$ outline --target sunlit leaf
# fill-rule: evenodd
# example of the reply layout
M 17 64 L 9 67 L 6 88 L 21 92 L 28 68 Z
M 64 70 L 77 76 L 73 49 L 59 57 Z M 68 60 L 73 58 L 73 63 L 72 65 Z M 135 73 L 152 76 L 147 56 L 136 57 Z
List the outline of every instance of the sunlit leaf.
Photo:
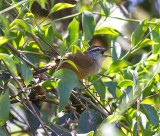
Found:
M 132 34 L 131 40 L 132 46 L 136 45 L 138 43 L 142 40 L 143 37 L 145 32 L 146 32 L 147 28 L 147 19 L 143 19 L 145 20 L 141 21 L 135 30 Z
M 130 63 L 124 60 L 117 60 L 113 62 L 110 66 L 108 72 L 113 72 L 118 71 L 126 67 L 132 65 Z
M 56 4 L 55 4 L 53 8 L 51 10 L 49 14 L 49 15 L 55 12 L 63 9 L 75 7 L 73 6 L 76 6 L 68 3 L 58 3 Z
M 70 64 L 72 66 L 78 71 L 79 71 L 77 67 L 74 63 L 74 62 L 70 60 L 66 60 L 62 62 L 65 63 L 65 62 Z
M 10 69 L 11 69 L 15 76 L 18 76 L 16 67 L 14 62 L 13 61 L 13 60 L 8 54 L 0 53 L 0 59 L 3 59 L 6 64 L 6 66 L 7 64 Z
M 0 96 L 0 126 L 3 126 L 8 119 L 9 117 L 10 106 L 9 95 L 9 90 L 7 90 L 4 95 Z
M 107 34 L 115 36 L 119 36 L 120 34 L 117 30 L 111 27 L 101 27 L 103 28 L 96 29 L 94 33 L 94 35 Z
M 151 33 L 150 36 L 151 36 L 151 40 L 152 40 L 157 43 L 159 44 L 153 44 L 152 46 L 153 54 L 156 54 L 160 49 L 160 41 L 159 43 L 160 39 L 160 36 L 159 27 L 158 23 L 159 25 L 160 23 L 158 19 L 152 19 L 151 21 L 155 23 L 156 24 L 150 24 L 150 28 L 152 28 L 149 30 L 154 29 Z
M 26 31 L 26 32 L 30 33 L 34 35 L 36 35 L 34 31 L 35 31 L 35 30 L 32 25 L 28 23 L 29 22 L 21 19 L 16 19 L 10 24 L 11 30 L 17 28 L 19 28 Z
M 74 18 L 72 22 L 69 24 L 68 29 L 68 35 L 66 39 L 67 46 L 70 47 L 71 44 L 78 39 L 79 35 L 79 22 Z

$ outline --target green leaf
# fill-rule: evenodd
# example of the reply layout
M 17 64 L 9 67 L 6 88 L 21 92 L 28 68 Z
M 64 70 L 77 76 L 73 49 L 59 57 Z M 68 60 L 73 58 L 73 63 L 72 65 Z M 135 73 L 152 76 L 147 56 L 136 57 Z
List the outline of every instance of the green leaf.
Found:
M 153 106 L 146 104 L 142 104 L 142 105 L 145 109 L 145 114 L 149 120 L 152 126 L 156 126 L 159 122 L 159 118 L 156 110 Z
M 4 29 L 5 34 L 4 32 L 5 36 L 8 36 L 9 34 L 9 30 L 10 32 L 9 27 L 9 20 L 6 18 L 1 15 L 3 14 L 0 14 L 0 23 L 3 25 Z M 1 28 L 2 30 L 2 25 Z
M 108 7 L 108 3 L 106 2 L 107 3 L 102 3 L 102 1 L 99 1 L 99 3 L 105 14 L 106 18 L 108 17 L 110 12 L 110 8 Z
M 118 71 L 126 67 L 132 65 L 130 63 L 124 60 L 117 60 L 113 62 L 110 66 L 108 72 L 111 72 L 109 73 L 113 72 Z
M 37 132 L 35 131 L 39 128 L 40 124 L 39 120 L 25 107 L 25 112 L 27 119 L 28 122 L 32 131 L 35 132 Z M 36 105 L 32 104 L 33 107 L 38 115 L 40 116 L 40 114 L 39 110 Z M 30 107 L 28 108 L 33 112 Z
M 83 111 L 80 117 L 78 124 L 78 129 L 80 133 L 87 133 L 91 131 L 96 131 L 98 126 L 102 121 L 102 118 L 100 113 L 99 112 L 92 109 L 85 109 L 87 110 Z
M 79 36 L 79 22 L 74 18 L 72 22 L 69 24 L 68 29 L 68 35 L 66 39 L 67 46 L 70 47 L 70 46 L 74 41 L 78 40 Z
M 0 45 L 2 45 L 10 40 L 6 37 L 0 37 Z
M 21 32 L 16 30 L 12 30 L 14 31 L 11 31 L 11 35 L 14 37 L 17 37 L 15 39 L 11 41 L 13 46 L 17 49 L 18 49 L 24 44 L 24 40 L 23 36 Z
M 3 60 L 6 64 L 7 65 L 8 65 L 10 69 L 11 69 L 15 76 L 18 76 L 17 71 L 15 64 L 12 59 L 8 54 L 0 53 L 0 59 L 4 59 Z
M 120 34 L 117 30 L 111 27 L 101 27 L 103 28 L 96 29 L 94 33 L 94 35 L 107 34 L 115 36 L 119 36 Z
M 156 23 L 154 24 L 150 24 L 151 29 L 153 29 L 155 26 L 156 25 L 158 26 L 151 32 L 150 37 L 151 35 L 151 40 L 152 40 L 157 43 L 159 44 L 153 44 L 152 47 L 153 54 L 155 54 L 159 52 L 160 48 L 160 41 L 159 43 L 160 39 L 160 35 L 159 28 L 160 30 L 159 25 L 156 24 L 159 24 L 159 19 L 153 19 L 151 21 Z
M 78 71 L 79 71 L 77 67 L 74 63 L 74 62 L 70 60 L 67 60 L 63 61 L 63 63 L 66 62 L 70 64 L 72 66 Z
M 92 13 L 88 11 L 83 11 L 82 14 L 82 21 L 83 29 L 84 41 L 87 42 L 90 40 L 91 40 L 91 39 L 93 36 L 96 24 L 96 22 L 95 21 Z
M 4 95 L 0 96 L 0 126 L 3 126 L 8 119 L 9 117 L 10 106 L 9 95 L 9 90 L 7 90 Z
M 0 127 L 0 136 L 7 136 L 7 135 L 4 130 L 3 127 Z
M 160 43 L 155 42 L 152 40 L 148 39 L 144 39 L 135 49 L 137 50 L 144 47 L 152 45 L 158 45 Z
M 120 87 L 124 87 L 125 89 L 129 86 L 133 86 L 133 81 L 131 80 L 125 80 L 121 81 L 118 85 Z
M 59 135 L 68 136 L 72 136 L 68 129 L 63 128 L 62 130 L 62 127 L 56 124 L 54 124 L 50 127 L 55 131 L 53 132 L 52 131 L 51 136 L 58 136 L 56 135 L 61 136 Z M 56 132 L 56 134 L 54 133 L 55 132 Z
M 76 74 L 72 71 L 68 69 L 61 69 L 57 71 L 54 76 L 60 79 L 58 81 L 56 84 L 56 87 L 58 92 L 59 100 L 60 101 L 59 104 L 59 111 L 63 110 L 63 109 L 67 104 L 69 100 L 72 89 L 78 85 L 79 81 L 77 79 Z
M 32 71 L 29 69 L 25 63 L 24 62 L 21 66 L 23 79 L 24 79 L 24 82 L 26 86 L 32 81 L 33 77 Z
M 114 61 L 118 59 L 119 57 L 120 59 L 121 53 L 121 47 L 119 43 L 117 42 L 115 41 L 117 40 L 112 40 L 111 43 L 112 48 L 113 46 L 112 51 L 112 60 Z
M 11 28 L 12 26 L 11 30 L 17 28 L 15 29 L 19 28 L 26 31 L 26 32 L 30 33 L 34 35 L 36 35 L 34 31 L 35 31 L 35 30 L 32 25 L 29 24 L 28 21 L 27 21 L 20 19 L 15 19 L 10 25 Z
M 52 20 L 50 20 L 53 31 L 53 35 L 55 36 L 59 39 L 63 41 L 63 37 L 62 36 L 56 29 L 56 23 Z
M 49 15 L 55 12 L 63 9 L 70 8 L 74 7 L 75 5 L 70 4 L 66 3 L 58 3 L 56 4 L 55 4 L 53 8 L 51 10 L 49 14 Z
M 43 9 L 46 9 L 45 5 L 46 1 L 47 0 L 37 0 L 37 1 L 41 6 Z
M 108 90 L 116 100 L 117 96 L 116 93 L 117 83 L 116 82 L 108 81 L 110 82 L 105 82 L 104 85 L 108 87 Z
M 83 53 L 83 52 L 80 48 L 80 47 L 76 45 L 72 45 L 73 49 L 73 57 L 74 57 L 77 51 L 78 50 L 82 55 Z
M 96 75 L 93 75 L 92 82 L 95 82 L 93 85 L 101 98 L 101 99 L 105 99 L 105 93 L 107 92 L 105 91 L 105 86 L 101 79 L 97 80 L 99 78 Z M 96 82 L 95 82 L 96 81 Z
M 146 32 L 147 28 L 147 19 L 143 19 L 145 20 L 141 21 L 135 30 L 132 34 L 131 38 L 131 42 L 132 46 L 136 45 L 138 43 L 142 40 L 143 37 L 145 32 Z

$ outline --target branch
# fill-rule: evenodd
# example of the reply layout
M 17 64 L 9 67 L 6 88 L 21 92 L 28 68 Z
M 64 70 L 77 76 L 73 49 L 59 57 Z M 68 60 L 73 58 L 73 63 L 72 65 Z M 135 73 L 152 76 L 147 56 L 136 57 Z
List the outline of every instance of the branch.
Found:
M 106 117 L 110 116 L 100 108 L 94 103 L 92 102 L 90 98 L 85 97 L 81 94 L 77 88 L 76 89 L 77 93 L 78 92 L 77 96 L 78 96 L 82 99 L 89 103 L 91 105 L 103 115 Z

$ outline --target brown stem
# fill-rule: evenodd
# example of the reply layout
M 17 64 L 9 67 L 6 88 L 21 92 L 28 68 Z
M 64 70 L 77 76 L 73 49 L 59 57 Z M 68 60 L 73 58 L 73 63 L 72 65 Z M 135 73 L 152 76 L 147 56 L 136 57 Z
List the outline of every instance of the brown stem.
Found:
M 111 115 L 111 113 L 100 103 L 97 99 L 89 90 L 81 81 L 79 82 L 86 88 L 83 90 L 87 90 L 85 91 L 90 94 L 102 107 Z
M 60 55 L 52 45 L 51 45 L 45 40 L 40 36 L 37 34 L 38 37 L 51 48 L 56 54 L 57 55 L 59 55 L 60 57 Z
M 140 136 L 140 123 L 139 119 L 140 113 L 140 107 L 141 99 L 139 98 L 137 98 L 137 136 Z
M 90 104 L 103 115 L 105 116 L 105 118 L 109 116 L 109 115 L 96 105 L 96 104 L 92 102 L 90 98 L 85 97 L 80 93 L 78 89 L 76 89 L 80 98 L 84 100 Z

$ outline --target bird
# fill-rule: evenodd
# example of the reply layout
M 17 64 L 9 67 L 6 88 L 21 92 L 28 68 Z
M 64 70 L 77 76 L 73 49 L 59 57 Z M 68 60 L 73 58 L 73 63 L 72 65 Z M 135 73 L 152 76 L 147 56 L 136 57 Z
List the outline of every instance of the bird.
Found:
M 105 48 L 100 46 L 94 45 L 93 45 L 89 47 L 88 46 L 87 50 L 82 53 L 78 52 L 77 51 L 75 55 L 74 56 L 72 52 L 67 53 L 63 58 L 63 61 L 68 60 L 70 60 L 76 65 L 77 69 L 70 64 L 66 62 L 62 63 L 59 67 L 59 69 L 60 69 L 64 68 L 69 69 L 76 73 L 78 81 L 79 80 L 84 79 L 90 76 L 90 75 L 97 74 L 100 69 L 101 69 L 102 63 L 106 57 L 112 57 L 112 56 L 104 54 L 108 49 L 113 48 L 111 47 Z M 34 75 L 36 75 L 47 71 L 52 69 L 56 69 L 58 66 L 62 57 L 59 56 L 44 66 L 40 67 L 36 69 L 35 70 Z

